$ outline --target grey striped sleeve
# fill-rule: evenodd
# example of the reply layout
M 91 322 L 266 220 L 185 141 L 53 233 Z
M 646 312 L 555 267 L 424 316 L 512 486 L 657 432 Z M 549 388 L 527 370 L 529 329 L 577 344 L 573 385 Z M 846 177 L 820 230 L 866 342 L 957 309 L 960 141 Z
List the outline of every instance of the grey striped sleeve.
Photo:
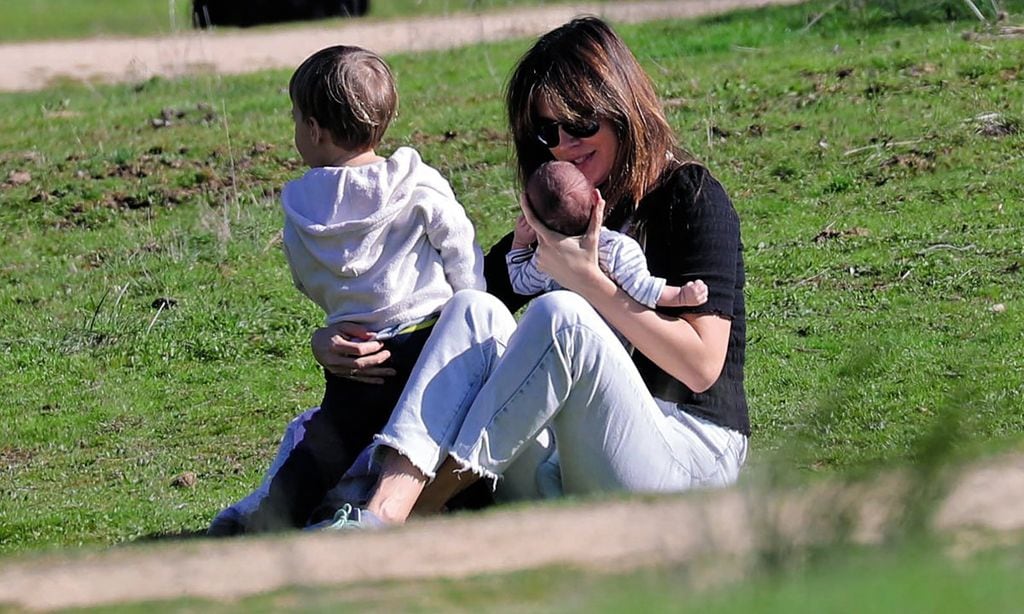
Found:
M 639 244 L 631 238 L 621 233 L 606 230 L 601 233 L 598 251 L 600 264 L 611 279 L 636 301 L 650 308 L 654 309 L 667 281 L 663 278 L 652 276 L 648 271 L 646 258 Z
M 561 288 L 556 282 L 537 268 L 533 258 L 534 252 L 531 248 L 511 249 L 506 256 L 506 261 L 509 277 L 513 291 L 521 295 L 529 296 Z

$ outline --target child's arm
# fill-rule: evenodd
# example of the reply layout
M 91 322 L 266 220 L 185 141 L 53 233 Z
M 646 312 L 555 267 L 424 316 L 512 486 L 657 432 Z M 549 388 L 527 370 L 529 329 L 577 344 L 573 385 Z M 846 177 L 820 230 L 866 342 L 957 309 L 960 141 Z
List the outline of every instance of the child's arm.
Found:
M 533 258 L 534 250 L 532 246 L 536 239 L 536 233 L 529 225 L 524 216 L 520 215 L 516 221 L 511 248 L 506 257 L 509 278 L 513 291 L 517 294 L 525 296 L 531 296 L 556 289 L 557 285 L 551 278 L 538 269 Z
M 698 306 L 708 301 L 708 289 L 705 283 L 701 280 L 689 282 L 683 286 L 673 286 L 665 285 L 657 302 L 657 306 L 668 307 L 691 307 Z
M 519 248 L 513 247 L 506 256 L 506 262 L 508 269 L 508 275 L 513 290 L 517 295 L 530 296 L 557 289 L 557 284 L 550 277 L 539 270 L 534 261 L 534 251 L 531 247 Z
M 297 240 L 292 235 L 292 230 L 286 221 L 285 227 L 282 233 L 282 248 L 288 264 L 294 286 L 303 294 L 308 296 L 292 255 L 288 247 L 289 241 Z
M 598 247 L 599 265 L 612 281 L 637 302 L 652 309 L 658 305 L 666 284 L 666 279 L 651 275 L 647 268 L 646 258 L 639 244 L 629 236 L 609 231 L 602 231 Z
M 437 200 L 434 206 L 429 208 L 430 213 L 426 225 L 426 233 L 429 242 L 440 254 L 446 278 L 454 291 L 466 289 L 486 290 L 486 284 L 483 274 L 483 252 L 475 240 L 475 231 L 462 206 L 455 200 L 454 195 L 435 192 L 434 196 Z
M 647 268 L 646 259 L 638 243 L 626 235 L 618 235 L 617 239 L 603 241 L 599 248 L 599 257 L 608 260 L 605 269 L 611 279 L 636 301 L 649 307 L 688 307 L 697 306 L 706 302 L 708 298 L 708 289 L 702 280 L 696 280 L 681 287 L 668 285 L 665 279 L 651 275 Z

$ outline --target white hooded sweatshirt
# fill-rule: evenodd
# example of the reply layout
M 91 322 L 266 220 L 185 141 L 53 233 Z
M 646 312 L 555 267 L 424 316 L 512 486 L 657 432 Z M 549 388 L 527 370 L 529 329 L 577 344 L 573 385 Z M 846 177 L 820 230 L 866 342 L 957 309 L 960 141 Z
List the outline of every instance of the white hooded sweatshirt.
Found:
M 327 325 L 344 321 L 358 323 L 373 331 L 389 330 L 420 321 L 438 312 L 458 289 L 485 289 L 482 251 L 476 243 L 474 229 L 446 180 L 411 148 L 402 147 L 386 160 L 364 166 L 315 168 L 285 186 L 281 197 L 285 216 L 283 242 L 295 285 L 325 311 Z

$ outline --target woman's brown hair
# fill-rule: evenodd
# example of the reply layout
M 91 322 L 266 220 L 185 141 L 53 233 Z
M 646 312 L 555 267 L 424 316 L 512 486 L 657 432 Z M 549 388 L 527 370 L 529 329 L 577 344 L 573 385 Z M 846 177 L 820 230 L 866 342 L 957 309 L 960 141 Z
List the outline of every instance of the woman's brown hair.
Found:
M 603 21 L 594 16 L 575 19 L 541 37 L 520 60 L 511 77 L 505 94 L 511 134 L 517 159 L 519 181 L 524 185 L 535 169 L 552 158 L 550 150 L 537 141 L 535 134 L 541 121 L 536 114 L 537 103 L 544 102 L 560 121 L 577 123 L 595 119 L 605 119 L 611 123 L 619 140 L 618 154 L 609 177 L 600 188 L 607 203 L 606 225 L 616 229 L 629 219 L 642 197 L 661 181 L 667 170 L 692 159 L 677 143 L 649 77 L 622 39 Z

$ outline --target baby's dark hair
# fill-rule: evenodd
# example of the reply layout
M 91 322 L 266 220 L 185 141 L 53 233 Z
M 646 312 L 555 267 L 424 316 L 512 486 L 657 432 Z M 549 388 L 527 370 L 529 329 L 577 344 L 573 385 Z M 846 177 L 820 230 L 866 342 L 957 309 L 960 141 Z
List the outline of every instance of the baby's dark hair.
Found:
M 567 236 L 578 236 L 584 234 L 589 226 L 592 210 L 595 203 L 593 185 L 573 164 L 563 161 L 549 161 L 542 164 L 531 174 L 526 187 L 527 200 L 536 217 L 548 228 Z
M 337 146 L 352 150 L 373 149 L 379 144 L 390 123 L 397 114 L 398 99 L 395 81 L 390 69 L 380 56 L 361 47 L 339 45 L 320 50 L 305 60 L 292 75 L 289 85 L 289 94 L 292 102 L 303 118 L 313 118 L 330 133 L 332 140 Z

